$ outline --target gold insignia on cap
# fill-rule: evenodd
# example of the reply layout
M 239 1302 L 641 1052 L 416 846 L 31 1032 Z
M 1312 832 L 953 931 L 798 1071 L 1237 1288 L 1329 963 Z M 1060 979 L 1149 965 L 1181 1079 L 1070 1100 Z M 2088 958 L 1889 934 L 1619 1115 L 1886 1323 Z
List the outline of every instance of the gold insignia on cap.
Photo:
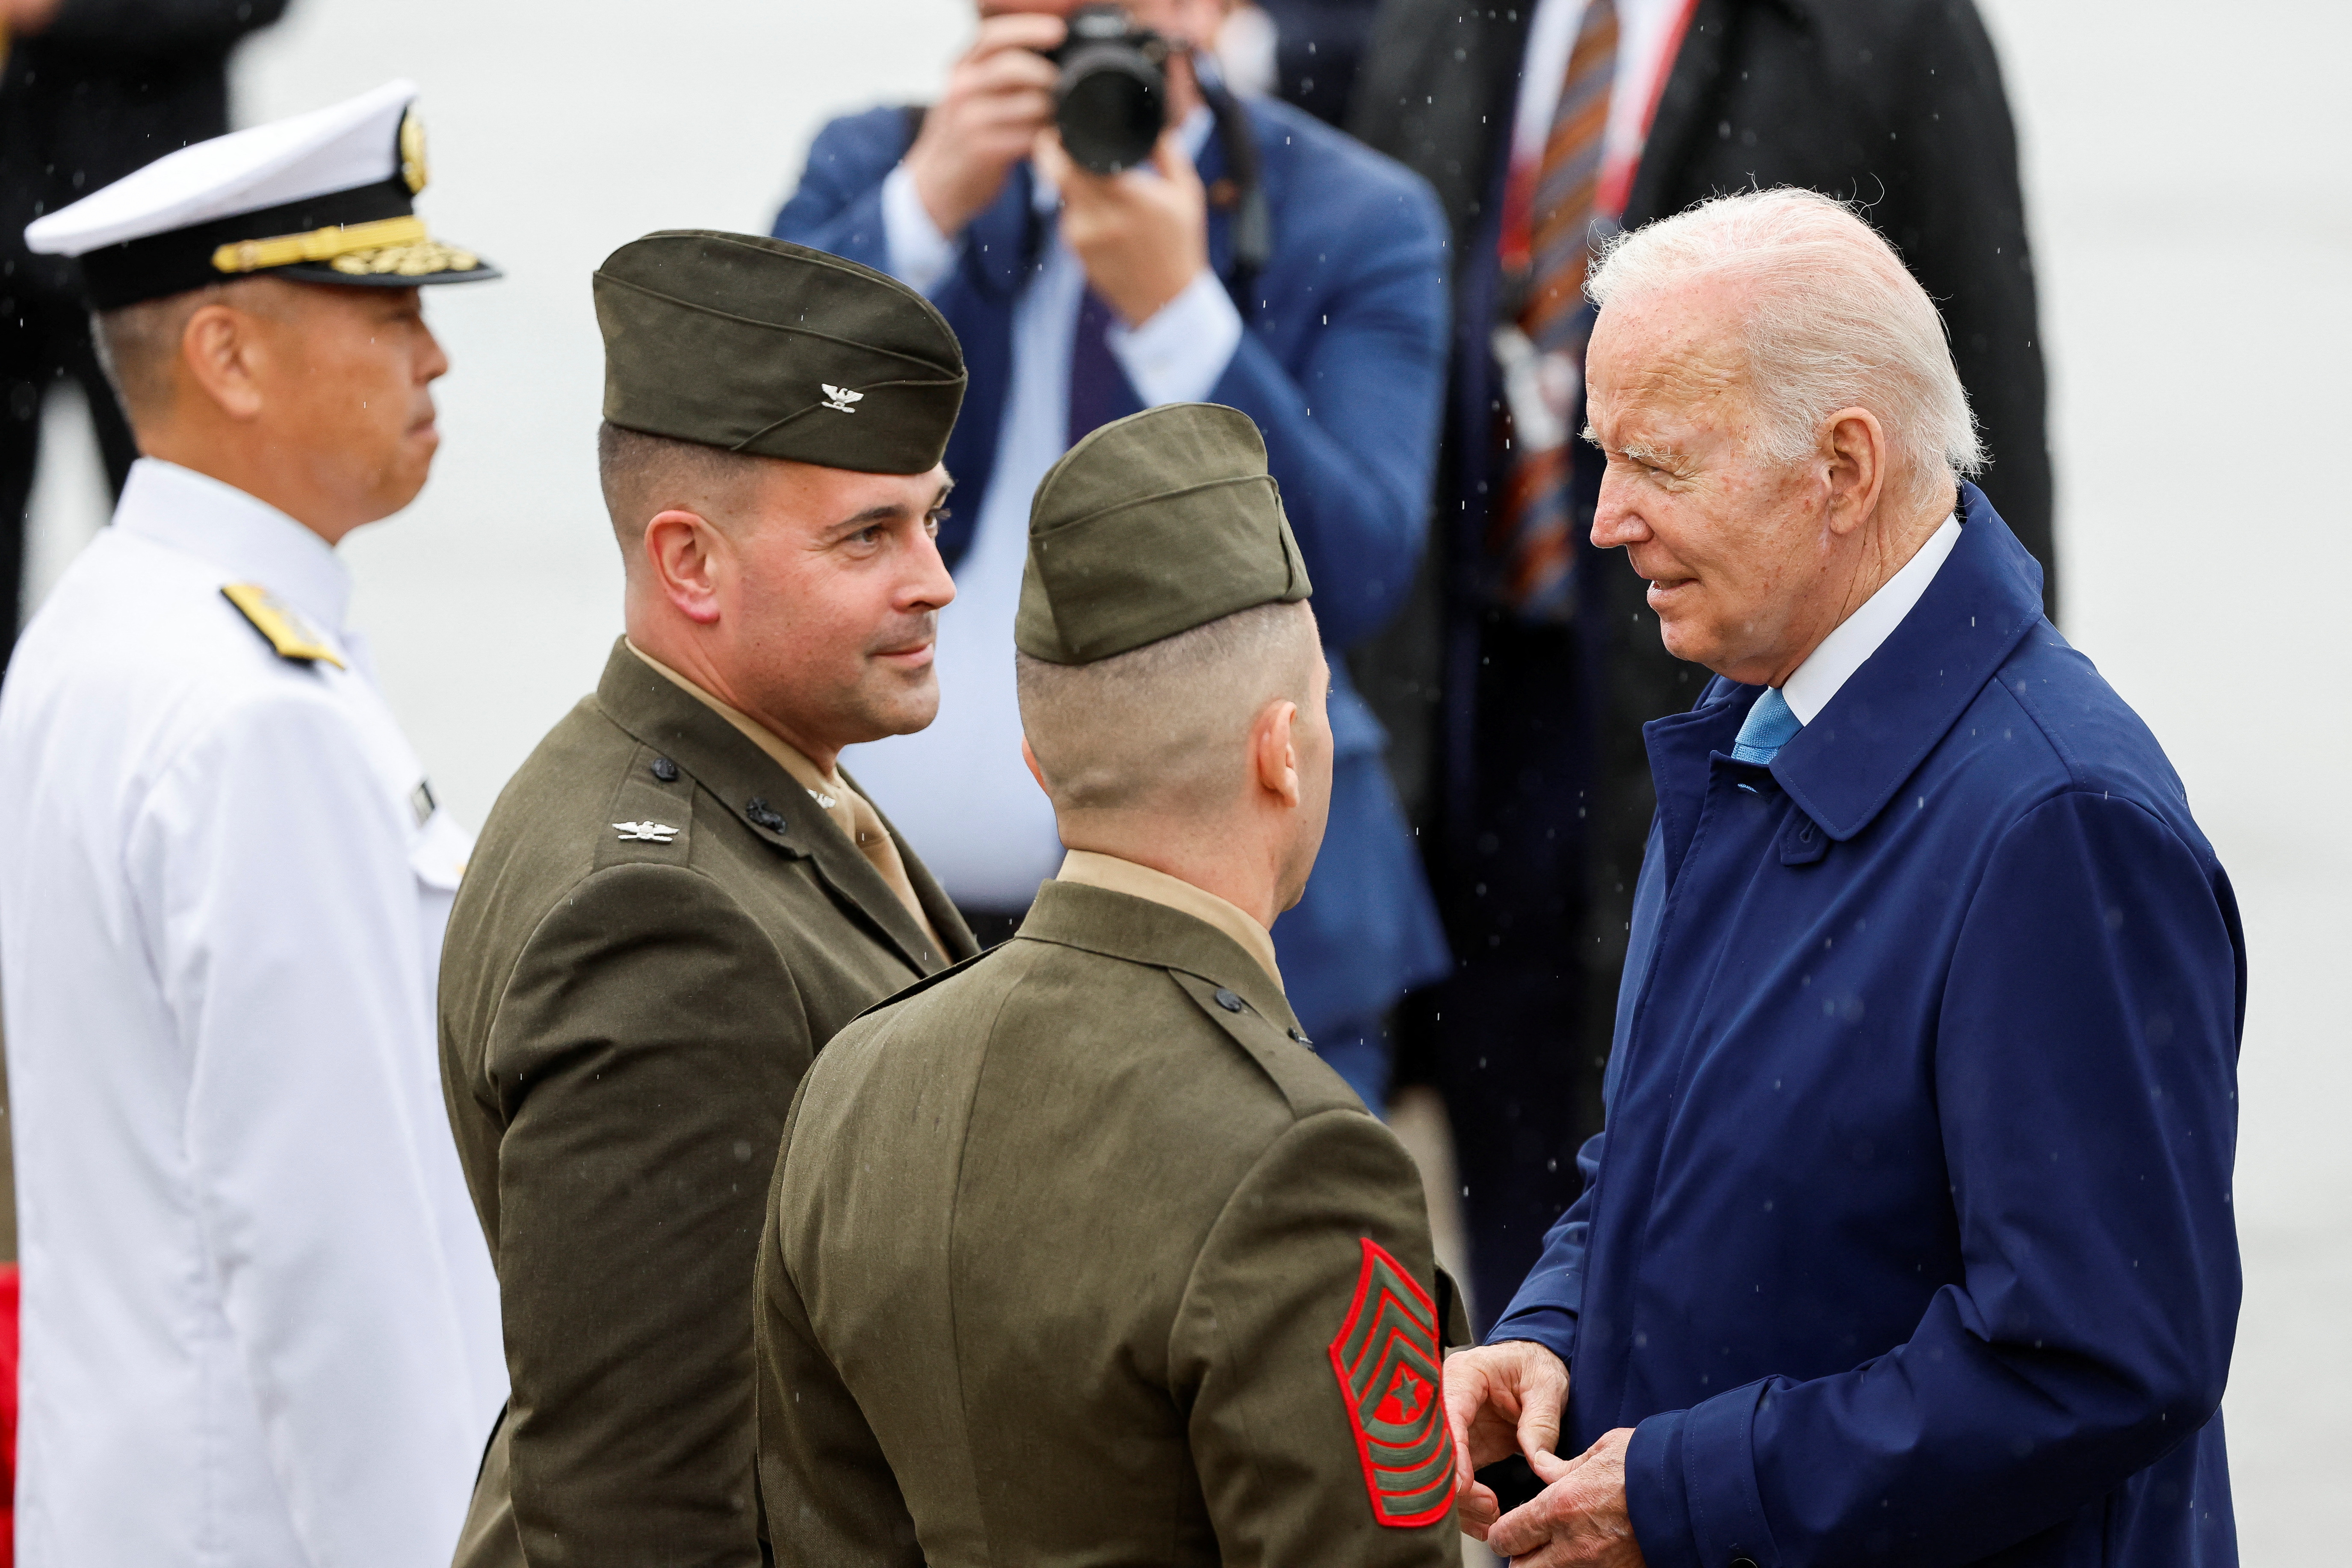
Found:
M 404 113 L 398 134 L 398 150 L 401 161 L 400 173 L 411 195 L 422 193 L 429 179 L 425 132 L 420 119 L 413 108 Z
M 325 662 L 342 669 L 344 661 L 296 611 L 257 584 L 231 584 L 223 587 L 222 595 L 260 632 L 279 657 L 301 662 Z
M 215 248 L 211 264 L 220 272 L 238 274 L 304 262 L 330 261 L 353 253 L 429 241 L 423 219 L 406 216 L 358 224 L 323 227 L 299 234 L 233 242 Z
M 411 243 L 362 250 L 334 258 L 330 264 L 335 271 L 353 276 L 393 275 L 417 277 L 449 271 L 470 271 L 481 265 L 478 255 L 427 239 Z

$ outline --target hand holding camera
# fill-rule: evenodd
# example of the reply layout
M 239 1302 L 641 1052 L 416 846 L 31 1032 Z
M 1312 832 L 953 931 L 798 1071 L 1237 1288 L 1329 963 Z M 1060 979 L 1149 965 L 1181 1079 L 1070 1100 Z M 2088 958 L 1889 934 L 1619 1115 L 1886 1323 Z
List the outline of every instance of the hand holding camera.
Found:
M 904 159 L 927 212 L 941 233 L 953 237 L 997 197 L 1013 165 L 1030 156 L 1038 134 L 1052 123 L 1059 69 L 1047 54 L 1064 42 L 1066 25 L 1057 16 L 1034 13 L 1004 13 L 983 17 L 972 47 L 951 68 L 944 93 L 925 117 L 922 130 Z
M 1066 149 L 1064 132 L 1051 129 L 1040 133 L 1034 154 L 1037 168 L 1062 194 L 1061 236 L 1084 266 L 1092 287 L 1129 327 L 1139 326 L 1178 296 L 1208 264 L 1205 188 L 1173 129 L 1161 132 L 1152 152 L 1151 174 L 1135 170 L 1102 175 L 1078 166 Z
M 1001 12 L 984 16 L 973 47 L 951 70 L 947 87 L 905 159 L 926 210 L 943 235 L 955 236 L 999 195 L 1013 164 L 1027 156 L 1063 195 L 1062 237 L 1083 263 L 1092 287 L 1130 325 L 1139 325 L 1177 296 L 1206 265 L 1206 195 L 1194 167 L 1170 128 L 1197 97 L 1181 44 L 1136 25 L 1118 5 L 1087 5 L 1063 19 L 1037 12 Z

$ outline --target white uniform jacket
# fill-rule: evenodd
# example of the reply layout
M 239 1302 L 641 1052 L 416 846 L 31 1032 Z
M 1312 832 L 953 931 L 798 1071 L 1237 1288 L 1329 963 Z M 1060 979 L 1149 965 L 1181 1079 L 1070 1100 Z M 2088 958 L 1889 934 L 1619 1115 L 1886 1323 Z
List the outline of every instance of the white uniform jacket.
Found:
M 457 1163 L 439 1085 L 432 1000 L 442 932 L 471 837 L 438 808 L 343 619 L 350 584 L 332 549 L 292 520 L 235 489 L 168 463 L 138 462 L 113 521 L 73 563 L 19 642 L 0 696 L 0 981 L 16 1142 L 24 1304 L 16 1559 L 24 1567 L 441 1568 L 449 1561 L 484 1445 L 506 1391 L 494 1274 Z M 284 658 L 222 592 L 235 583 L 264 587 L 343 663 Z

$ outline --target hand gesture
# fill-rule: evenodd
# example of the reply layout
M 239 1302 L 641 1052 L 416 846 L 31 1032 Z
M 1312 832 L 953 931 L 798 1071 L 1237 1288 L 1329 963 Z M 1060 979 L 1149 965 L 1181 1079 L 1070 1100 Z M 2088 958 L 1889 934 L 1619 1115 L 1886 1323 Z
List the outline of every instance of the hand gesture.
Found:
M 952 238 L 998 196 L 1012 167 L 1029 154 L 1040 131 L 1051 124 L 1058 68 L 1040 52 L 1058 47 L 1067 31 L 1060 17 L 1037 13 L 1012 13 L 983 17 L 974 44 L 951 69 L 945 92 L 926 116 L 918 138 L 904 158 L 924 207 L 941 234 Z
M 1549 1454 L 1529 1454 L 1529 1461 L 1546 1489 L 1483 1532 L 1489 1548 L 1510 1558 L 1514 1568 L 1643 1568 L 1644 1560 L 1631 1526 L 1624 1481 L 1624 1455 L 1634 1429 L 1626 1426 L 1607 1432 L 1580 1457 L 1565 1462 Z
M 1078 166 L 1062 148 L 1056 132 L 1049 129 L 1037 137 L 1034 156 L 1038 171 L 1059 189 L 1063 201 L 1061 237 L 1083 265 L 1093 289 L 1131 327 L 1139 326 L 1184 290 L 1208 266 L 1205 190 L 1173 127 L 1159 138 L 1150 172 L 1133 170 L 1100 176 Z
M 1484 1541 L 1500 1513 L 1499 1500 L 1492 1489 L 1475 1481 L 1473 1471 L 1516 1453 L 1523 1454 L 1533 1467 L 1539 1460 L 1557 1466 L 1551 1451 L 1558 1439 L 1570 1380 L 1565 1365 L 1549 1349 L 1529 1342 L 1507 1342 L 1455 1352 L 1445 1360 L 1444 1383 L 1448 1421 L 1455 1447 L 1461 1525 L 1467 1532 Z

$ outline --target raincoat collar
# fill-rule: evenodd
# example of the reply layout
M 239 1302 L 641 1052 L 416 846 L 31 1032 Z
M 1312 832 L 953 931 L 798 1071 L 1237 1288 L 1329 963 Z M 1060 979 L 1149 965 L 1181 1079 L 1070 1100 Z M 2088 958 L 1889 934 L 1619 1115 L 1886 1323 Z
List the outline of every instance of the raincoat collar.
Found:
M 1965 481 L 1960 487 L 1960 538 L 1917 603 L 1822 709 L 1776 754 L 1769 769 L 1784 792 L 1832 841 L 1846 842 L 1865 829 L 1964 712 L 2020 641 L 2042 620 L 2041 566 L 2015 538 L 1979 489 Z M 1675 861 L 1696 825 L 1698 796 L 1686 781 L 1704 780 L 1710 753 L 1727 753 L 1760 689 L 1717 679 L 1691 711 L 1654 721 L 1644 727 L 1669 853 Z
M 1916 605 L 1813 719 L 1775 755 L 1769 770 L 1790 798 L 1835 841 L 1845 842 L 1864 829 L 1957 721 L 2026 634 L 2042 621 L 2041 566 L 2016 539 L 1977 486 L 1961 484 L 1961 537 Z

